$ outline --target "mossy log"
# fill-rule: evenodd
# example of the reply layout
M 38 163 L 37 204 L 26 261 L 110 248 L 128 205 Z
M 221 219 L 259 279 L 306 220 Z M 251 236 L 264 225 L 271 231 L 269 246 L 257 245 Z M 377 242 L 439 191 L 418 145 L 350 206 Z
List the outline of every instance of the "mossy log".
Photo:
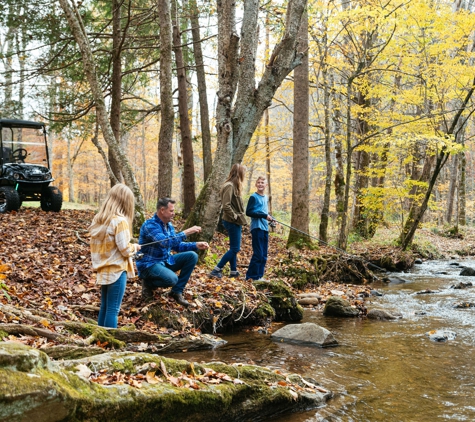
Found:
M 156 421 L 202 421 L 217 420 L 236 421 L 269 419 L 280 414 L 319 407 L 331 396 L 331 392 L 321 387 L 313 380 L 294 374 L 283 375 L 266 368 L 256 366 L 230 365 L 215 363 L 200 365 L 143 353 L 110 353 L 79 360 L 73 360 L 54 363 L 42 352 L 17 343 L 0 343 L 0 421 L 29 420 L 41 422 L 67 421 Z M 91 371 L 102 376 L 132 375 L 145 371 L 149 374 L 151 368 L 159 368 L 161 381 L 153 382 L 144 381 L 134 386 L 121 383 L 104 385 L 89 381 Z M 212 383 L 206 383 L 204 376 L 211 371 L 222 375 Z

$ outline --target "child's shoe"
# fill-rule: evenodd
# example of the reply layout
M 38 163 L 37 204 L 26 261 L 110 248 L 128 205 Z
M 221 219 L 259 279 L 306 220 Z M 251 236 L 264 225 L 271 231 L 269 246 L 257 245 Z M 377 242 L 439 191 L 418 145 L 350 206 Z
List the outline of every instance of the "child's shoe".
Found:
M 222 277 L 222 269 L 218 268 L 220 267 L 216 267 L 209 273 L 209 277 L 223 278 Z

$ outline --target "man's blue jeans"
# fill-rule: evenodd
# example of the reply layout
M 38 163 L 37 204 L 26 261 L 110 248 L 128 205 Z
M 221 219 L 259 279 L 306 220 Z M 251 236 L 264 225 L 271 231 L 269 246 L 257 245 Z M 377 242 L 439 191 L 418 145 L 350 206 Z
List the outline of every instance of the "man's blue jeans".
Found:
M 231 223 L 223 220 L 223 224 L 227 231 L 229 236 L 229 249 L 223 256 L 217 265 L 221 269 L 229 262 L 231 271 L 237 271 L 237 254 L 239 253 L 241 245 L 241 240 L 242 226 L 237 224 Z
M 256 228 L 251 231 L 252 239 L 252 243 L 253 253 L 246 275 L 246 279 L 250 279 L 257 280 L 263 277 L 267 260 L 268 248 L 268 232 L 258 228 Z
M 124 270 L 117 281 L 109 285 L 101 285 L 101 304 L 98 319 L 98 325 L 104 327 L 113 328 L 117 328 L 118 316 L 120 309 L 122 300 L 125 292 L 127 279 L 127 274 Z
M 167 287 L 172 287 L 172 292 L 179 294 L 183 293 L 185 287 L 198 260 L 198 256 L 196 252 L 192 251 L 188 251 L 173 255 L 175 263 L 171 265 L 164 262 L 160 262 L 140 272 L 140 277 L 150 288 Z M 174 272 L 180 271 L 179 276 Z

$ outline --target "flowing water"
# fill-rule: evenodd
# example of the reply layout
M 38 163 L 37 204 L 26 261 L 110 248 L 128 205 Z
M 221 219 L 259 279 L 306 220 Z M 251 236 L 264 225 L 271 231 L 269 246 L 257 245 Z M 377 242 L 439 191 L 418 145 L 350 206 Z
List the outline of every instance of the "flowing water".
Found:
M 426 422 L 438 420 L 475 421 L 475 308 L 455 309 L 454 304 L 462 301 L 475 303 L 475 287 L 463 289 L 449 288 L 461 281 L 475 281 L 475 277 L 463 277 L 458 275 L 461 269 L 447 261 L 434 261 L 415 266 L 409 273 L 392 274 L 403 278 L 407 282 L 374 285 L 384 296 L 368 298 L 367 308 L 377 307 L 400 312 L 404 317 L 395 321 L 379 321 L 355 318 L 349 319 L 324 317 L 319 313 L 306 310 L 304 322 L 313 322 L 330 330 L 339 342 L 339 346 L 325 349 L 273 342 L 268 334 L 246 333 L 222 336 L 230 343 L 213 351 L 191 352 L 172 356 L 198 362 L 221 361 L 228 363 L 246 362 L 297 373 L 313 378 L 334 392 L 334 397 L 322 408 L 303 413 L 287 415 L 274 420 L 279 422 L 348 421 L 409 421 Z M 455 339 L 442 343 L 432 342 L 426 333 L 432 330 L 448 330 L 456 333 Z M 475 260 L 459 260 L 460 264 L 475 268 Z M 427 289 L 440 291 L 432 294 L 415 294 Z

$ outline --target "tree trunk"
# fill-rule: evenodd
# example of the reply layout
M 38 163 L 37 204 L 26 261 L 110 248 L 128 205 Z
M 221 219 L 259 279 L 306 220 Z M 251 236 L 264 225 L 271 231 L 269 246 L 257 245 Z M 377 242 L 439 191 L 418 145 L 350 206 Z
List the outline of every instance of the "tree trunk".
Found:
M 196 200 L 195 185 L 195 176 L 193 150 L 189 115 L 188 110 L 188 101 L 187 82 L 185 64 L 181 44 L 182 44 L 180 28 L 177 10 L 177 0 L 172 0 L 173 41 L 178 83 L 178 102 L 180 121 L 180 129 L 183 159 L 183 197 L 184 203 L 183 214 L 185 218 L 188 216 Z
M 74 179 L 73 164 L 71 154 L 71 140 L 69 136 L 67 138 L 67 156 L 68 178 L 68 190 L 69 194 L 68 197 L 68 201 L 73 203 L 77 201 L 75 201 L 74 186 Z
M 267 189 L 268 197 L 268 211 L 269 215 L 273 215 L 272 198 L 272 194 L 271 171 L 271 161 L 270 142 L 269 133 L 270 129 L 269 124 L 269 111 L 270 110 L 266 109 L 264 114 L 265 124 L 265 137 L 266 159 L 266 176 L 268 185 Z
M 170 197 L 172 193 L 173 169 L 173 155 L 172 151 L 174 122 L 174 115 L 172 91 L 172 27 L 170 9 L 170 0 L 158 0 L 160 28 L 160 100 L 161 104 L 160 113 L 159 149 L 158 154 L 159 169 L 158 174 L 158 197 Z
M 212 171 L 199 196 L 192 212 L 186 223 L 186 227 L 197 224 L 202 226 L 202 239 L 211 240 L 219 217 L 220 208 L 219 189 L 228 174 L 232 164 L 241 161 L 248 147 L 253 134 L 259 123 L 265 110 L 271 104 L 273 96 L 287 75 L 300 64 L 303 54 L 295 52 L 296 38 L 302 14 L 306 5 L 306 0 L 291 0 L 288 4 L 285 30 L 281 41 L 276 45 L 257 88 L 255 84 L 255 61 L 258 39 L 256 31 L 259 5 L 257 0 L 245 0 L 241 29 L 241 47 L 239 51 L 239 38 L 236 32 L 235 8 L 237 3 L 233 0 L 224 0 L 217 3 L 218 23 L 218 82 L 219 86 L 216 109 L 217 149 Z M 237 94 L 234 108 L 231 106 L 237 89 Z
M 84 69 L 85 74 L 89 83 L 96 107 L 96 111 L 97 119 L 101 128 L 104 139 L 110 150 L 112 150 L 115 158 L 119 163 L 126 183 L 133 192 L 135 197 L 136 207 L 135 225 L 140 226 L 145 219 L 145 213 L 143 199 L 132 168 L 120 145 L 116 140 L 109 121 L 103 93 L 101 89 L 97 73 L 94 59 L 80 15 L 74 3 L 70 4 L 68 0 L 60 0 L 60 4 L 65 14 L 74 37 L 81 52 Z
M 291 226 L 305 233 L 309 233 L 309 151 L 308 147 L 309 139 L 309 69 L 308 56 L 306 55 L 302 60 L 302 64 L 294 70 L 294 102 L 293 127 L 292 198 L 292 205 Z M 298 36 L 299 50 L 305 52 L 308 48 L 308 18 L 305 11 L 302 18 Z M 290 230 L 287 245 L 289 246 L 298 242 L 311 243 L 310 238 L 297 231 Z
M 266 109 L 264 113 L 265 138 L 266 158 L 266 174 L 268 185 L 268 211 L 270 215 L 273 215 L 272 187 L 271 178 L 271 158 L 270 143 L 269 134 L 270 130 L 269 123 L 269 109 Z M 266 15 L 266 20 L 265 49 L 266 53 L 265 58 L 266 63 L 269 59 L 270 43 L 270 29 L 269 14 L 269 10 L 267 10 Z
M 342 142 L 343 134 L 341 122 L 342 120 L 341 112 L 339 107 L 333 107 L 333 116 L 334 134 L 333 136 L 335 148 L 335 172 L 334 185 L 335 197 L 336 221 L 339 233 L 341 233 L 341 227 L 343 219 L 343 216 L 346 211 L 344 207 L 344 198 L 345 184 L 344 171 L 343 150 L 343 146 Z M 332 91 L 334 86 L 332 76 Z M 341 101 L 341 97 L 337 100 Z
M 342 218 L 341 223 L 338 241 L 338 247 L 341 249 L 346 250 L 347 244 L 347 229 L 349 198 L 349 193 L 352 165 L 352 158 L 353 148 L 351 142 L 351 112 L 352 90 L 352 85 L 353 81 L 350 77 L 347 84 L 346 105 L 346 136 L 345 134 L 347 156 L 346 165 L 346 177 L 344 187 L 344 194 L 341 214 Z
M 466 225 L 466 156 L 464 151 L 460 155 L 459 166 L 460 164 L 459 171 L 460 176 L 459 178 L 458 215 L 458 225 Z
M 203 157 L 203 166 L 204 176 L 203 180 L 206 181 L 210 174 L 212 169 L 211 131 L 210 131 L 208 103 L 205 70 L 201 42 L 199 19 L 199 11 L 197 5 L 196 0 L 190 0 L 189 2 L 191 15 L 190 14 L 191 27 L 193 42 L 193 50 L 196 68 L 199 101 L 200 117 Z
M 458 171 L 459 167 L 458 158 L 459 157 L 457 154 L 452 157 L 452 164 L 450 167 L 450 178 L 449 187 L 447 195 L 447 201 L 446 214 L 445 218 L 448 224 L 451 224 L 454 208 L 455 197 L 458 178 Z
M 328 68 L 324 62 L 322 68 L 323 101 L 324 115 L 324 148 L 326 172 L 325 181 L 324 195 L 319 230 L 319 238 L 324 242 L 328 242 L 328 228 L 330 205 L 332 178 L 331 142 L 330 125 L 330 94 L 331 96 L 328 75 Z
M 112 40 L 113 44 L 112 49 L 112 66 L 111 89 L 111 102 L 110 121 L 111 127 L 117 143 L 120 143 L 121 104 L 122 90 L 122 71 L 121 58 L 122 54 L 121 47 L 122 40 L 121 27 L 121 7 L 122 1 L 116 0 L 112 0 Z M 115 185 L 115 180 L 123 182 L 123 177 L 121 172 L 119 163 L 115 160 L 113 152 L 109 151 L 108 156 L 111 168 L 116 178 L 110 178 L 111 187 Z

